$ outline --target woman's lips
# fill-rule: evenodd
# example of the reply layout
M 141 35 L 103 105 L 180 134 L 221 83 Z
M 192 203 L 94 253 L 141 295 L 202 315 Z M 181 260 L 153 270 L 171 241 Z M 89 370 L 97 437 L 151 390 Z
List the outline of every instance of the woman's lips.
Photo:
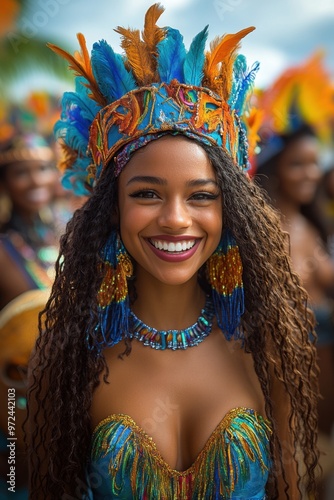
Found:
M 50 199 L 50 192 L 48 189 L 42 188 L 35 188 L 37 189 L 32 189 L 28 191 L 25 195 L 26 200 L 32 203 L 39 203 L 48 202 Z
M 146 239 L 153 253 L 161 259 L 168 262 L 179 262 L 187 259 L 191 257 L 196 251 L 201 240 L 197 238 L 185 237 L 179 237 L 171 239 L 166 237 L 162 238 L 156 237 L 158 238 L 152 238 Z

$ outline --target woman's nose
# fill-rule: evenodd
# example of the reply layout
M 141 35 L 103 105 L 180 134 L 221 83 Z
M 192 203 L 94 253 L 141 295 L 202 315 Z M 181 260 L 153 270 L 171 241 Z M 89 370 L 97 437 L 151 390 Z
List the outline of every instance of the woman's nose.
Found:
M 307 175 L 309 179 L 315 182 L 319 181 L 321 177 L 321 171 L 319 165 L 316 163 L 311 163 L 313 164 L 309 164 L 307 171 Z
M 191 213 L 190 215 L 189 209 L 184 201 L 175 198 L 163 204 L 159 218 L 159 222 L 160 226 L 166 228 L 174 230 L 179 230 L 184 228 L 188 228 L 192 223 Z
M 53 172 L 50 170 L 46 169 L 44 170 L 35 170 L 31 172 L 30 173 L 30 181 L 32 185 L 37 186 L 41 186 L 48 185 L 53 183 L 54 177 Z

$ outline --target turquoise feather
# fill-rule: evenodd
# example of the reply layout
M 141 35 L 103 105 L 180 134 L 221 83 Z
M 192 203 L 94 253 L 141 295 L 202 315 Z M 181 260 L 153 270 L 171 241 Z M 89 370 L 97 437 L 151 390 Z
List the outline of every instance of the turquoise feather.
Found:
M 205 59 L 205 46 L 208 34 L 208 24 L 204 29 L 195 36 L 186 55 L 184 65 L 184 82 L 189 85 L 200 86 L 202 81 L 203 75 L 203 70 Z
M 91 55 L 91 61 L 93 73 L 99 87 L 102 93 L 106 98 L 108 102 L 112 102 L 120 98 L 128 92 L 136 88 L 136 84 L 132 73 L 128 71 L 125 67 L 123 58 L 120 54 L 116 54 L 110 46 L 105 40 L 101 40 L 101 41 L 94 43 Z
M 158 62 L 158 70 L 161 82 L 169 82 L 174 79 L 178 80 L 179 82 L 184 83 L 184 63 L 186 55 L 186 51 L 181 33 L 178 30 L 168 27 L 166 37 L 157 46 L 159 55 Z
M 231 106 L 231 109 L 235 109 L 239 115 L 243 114 L 247 98 L 254 83 L 255 76 L 259 69 L 259 62 L 254 63 L 254 64 L 250 70 L 248 71 L 245 57 L 241 55 L 238 55 L 234 64 L 234 82 L 228 104 Z
M 233 81 L 231 90 L 228 103 L 231 107 L 231 108 L 235 109 L 235 105 L 237 101 L 240 90 L 247 71 L 247 64 L 246 59 L 243 55 L 239 54 L 236 58 L 234 62 L 233 69 Z
M 62 178 L 62 184 L 65 189 L 71 190 L 78 196 L 86 196 L 90 194 L 90 192 L 87 188 L 87 183 L 86 185 L 87 177 L 87 169 L 91 161 L 87 158 L 78 158 L 73 166 L 73 170 L 67 170 L 64 174 Z
M 83 117 L 91 121 L 93 120 L 100 109 L 100 107 L 95 100 L 90 97 L 90 91 L 88 87 L 87 89 L 88 82 L 85 78 L 81 77 L 75 77 L 75 92 L 80 100 L 81 114 Z

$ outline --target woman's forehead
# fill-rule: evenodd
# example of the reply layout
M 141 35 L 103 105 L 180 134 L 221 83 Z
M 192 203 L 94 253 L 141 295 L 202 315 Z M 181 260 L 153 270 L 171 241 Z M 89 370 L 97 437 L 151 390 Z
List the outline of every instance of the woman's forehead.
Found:
M 137 151 L 133 155 L 121 174 L 119 179 L 126 179 L 126 184 L 132 178 L 140 176 L 157 176 L 162 179 L 170 179 L 179 180 L 191 177 L 215 177 L 214 170 L 206 153 L 202 147 L 194 141 L 181 137 L 165 137 L 151 143 Z

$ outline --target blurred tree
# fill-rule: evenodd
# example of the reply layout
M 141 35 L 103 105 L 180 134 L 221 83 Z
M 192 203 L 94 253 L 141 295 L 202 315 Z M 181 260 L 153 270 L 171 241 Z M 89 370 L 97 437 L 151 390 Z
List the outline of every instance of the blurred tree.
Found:
M 49 73 L 51 72 L 61 79 L 74 80 L 67 68 L 67 63 L 63 60 L 55 55 L 45 44 L 51 40 L 46 40 L 41 37 L 40 28 L 46 25 L 50 18 L 54 17 L 57 13 L 60 7 L 58 0 L 51 0 L 43 2 L 37 2 L 29 0 L 1 0 L 0 11 L 0 93 L 4 96 L 9 85 L 16 81 L 28 70 L 44 70 Z M 52 40 L 53 43 L 58 44 L 57 40 Z M 64 45 L 62 40 L 60 45 Z

